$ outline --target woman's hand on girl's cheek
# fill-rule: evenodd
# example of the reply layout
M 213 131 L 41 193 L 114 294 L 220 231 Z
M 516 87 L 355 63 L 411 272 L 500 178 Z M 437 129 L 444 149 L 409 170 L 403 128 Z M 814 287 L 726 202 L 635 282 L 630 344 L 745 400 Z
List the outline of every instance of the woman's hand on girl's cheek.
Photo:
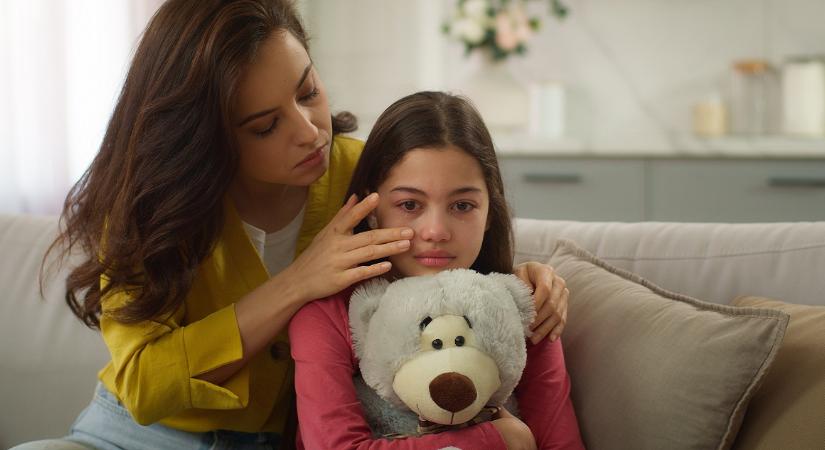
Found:
M 410 240 L 413 236 L 413 230 L 406 228 L 375 229 L 353 235 L 353 229 L 378 205 L 378 195 L 374 194 L 359 202 L 353 195 L 326 227 L 317 234 L 309 246 L 284 272 L 288 272 L 289 278 L 294 283 L 300 283 L 299 290 L 304 301 L 309 301 L 332 295 L 356 283 L 385 273 L 390 270 L 391 264 L 387 261 L 363 266 L 359 264 L 376 260 L 407 251 L 410 246 Z
M 530 339 L 534 344 L 549 335 L 551 341 L 555 341 L 562 333 L 566 324 L 569 293 L 563 278 L 556 274 L 553 268 L 547 265 L 536 262 L 526 262 L 514 267 L 514 274 L 533 288 L 533 295 L 536 306 L 537 315 L 530 327 L 533 333 Z

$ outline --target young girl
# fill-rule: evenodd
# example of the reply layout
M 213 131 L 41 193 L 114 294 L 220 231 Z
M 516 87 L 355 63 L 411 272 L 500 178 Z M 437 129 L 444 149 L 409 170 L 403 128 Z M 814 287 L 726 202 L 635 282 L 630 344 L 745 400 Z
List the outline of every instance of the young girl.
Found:
M 393 267 L 386 276 L 392 279 L 436 273 L 446 269 L 471 268 L 482 273 L 511 273 L 513 257 L 511 223 L 491 138 L 478 113 L 462 98 L 436 92 L 423 92 L 408 96 L 391 105 L 379 118 L 370 134 L 352 179 L 348 194 L 360 196 L 379 194 L 379 206 L 355 229 L 407 226 L 415 231 L 409 250 L 387 258 Z M 352 380 L 359 367 L 353 352 L 347 312 L 351 288 L 331 297 L 305 305 L 292 319 L 289 329 L 296 368 L 296 385 L 300 446 L 310 449 L 379 448 L 438 448 L 448 446 L 477 449 L 518 448 L 582 448 L 576 419 L 569 396 L 570 384 L 565 368 L 560 341 L 543 340 L 528 346 L 528 362 L 516 393 L 523 422 L 505 411 L 499 419 L 456 431 L 397 440 L 373 439 L 360 407 Z

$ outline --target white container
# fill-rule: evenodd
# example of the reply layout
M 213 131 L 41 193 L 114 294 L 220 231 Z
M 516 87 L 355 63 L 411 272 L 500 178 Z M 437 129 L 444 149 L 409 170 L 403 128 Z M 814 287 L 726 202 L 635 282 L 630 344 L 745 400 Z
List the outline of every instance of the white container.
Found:
M 529 131 L 531 135 L 549 139 L 561 139 L 565 133 L 565 93 L 564 86 L 558 82 L 546 81 L 533 83 L 529 86 L 530 110 Z
M 812 137 L 825 137 L 825 60 L 814 58 L 795 58 L 790 60 L 784 65 L 782 80 L 783 108 L 783 132 L 789 135 Z
M 458 88 L 458 93 L 465 95 L 471 100 L 478 110 L 489 129 L 493 132 L 522 132 L 528 127 L 529 102 L 527 88 L 512 75 L 505 61 L 494 61 L 487 51 L 480 50 L 475 52 L 475 70 L 466 77 Z

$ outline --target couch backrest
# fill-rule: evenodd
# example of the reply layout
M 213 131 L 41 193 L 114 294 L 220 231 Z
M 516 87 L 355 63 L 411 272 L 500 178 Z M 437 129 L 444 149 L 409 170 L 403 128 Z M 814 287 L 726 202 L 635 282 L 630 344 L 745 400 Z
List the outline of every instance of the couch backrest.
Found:
M 825 305 L 825 222 L 745 224 L 657 223 L 617 223 L 558 221 L 516 219 L 516 262 L 528 260 L 546 261 L 557 239 L 569 239 L 611 264 L 638 274 L 664 288 L 703 300 L 726 304 L 741 295 L 763 296 L 798 304 Z
M 0 397 L 6 411 L 0 419 L 0 448 L 7 448 L 23 441 L 65 435 L 73 420 L 90 400 L 96 381 L 96 374 L 108 360 L 108 353 L 98 333 L 85 327 L 74 317 L 64 301 L 66 267 L 58 271 L 48 280 L 41 298 L 38 280 L 41 261 L 46 250 L 55 236 L 57 221 L 56 217 L 12 216 L 0 215 Z

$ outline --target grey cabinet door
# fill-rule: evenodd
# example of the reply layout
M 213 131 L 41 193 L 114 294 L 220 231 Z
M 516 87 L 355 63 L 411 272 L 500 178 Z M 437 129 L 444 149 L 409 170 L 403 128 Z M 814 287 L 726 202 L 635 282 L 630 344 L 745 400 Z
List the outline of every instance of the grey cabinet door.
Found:
M 653 160 L 648 162 L 650 171 L 649 200 L 649 220 L 666 221 L 720 222 L 760 222 L 825 220 L 825 160 Z
M 562 159 L 515 157 L 500 158 L 506 196 L 517 217 L 544 219 L 592 221 L 644 221 L 644 162 L 640 160 L 580 159 Z

